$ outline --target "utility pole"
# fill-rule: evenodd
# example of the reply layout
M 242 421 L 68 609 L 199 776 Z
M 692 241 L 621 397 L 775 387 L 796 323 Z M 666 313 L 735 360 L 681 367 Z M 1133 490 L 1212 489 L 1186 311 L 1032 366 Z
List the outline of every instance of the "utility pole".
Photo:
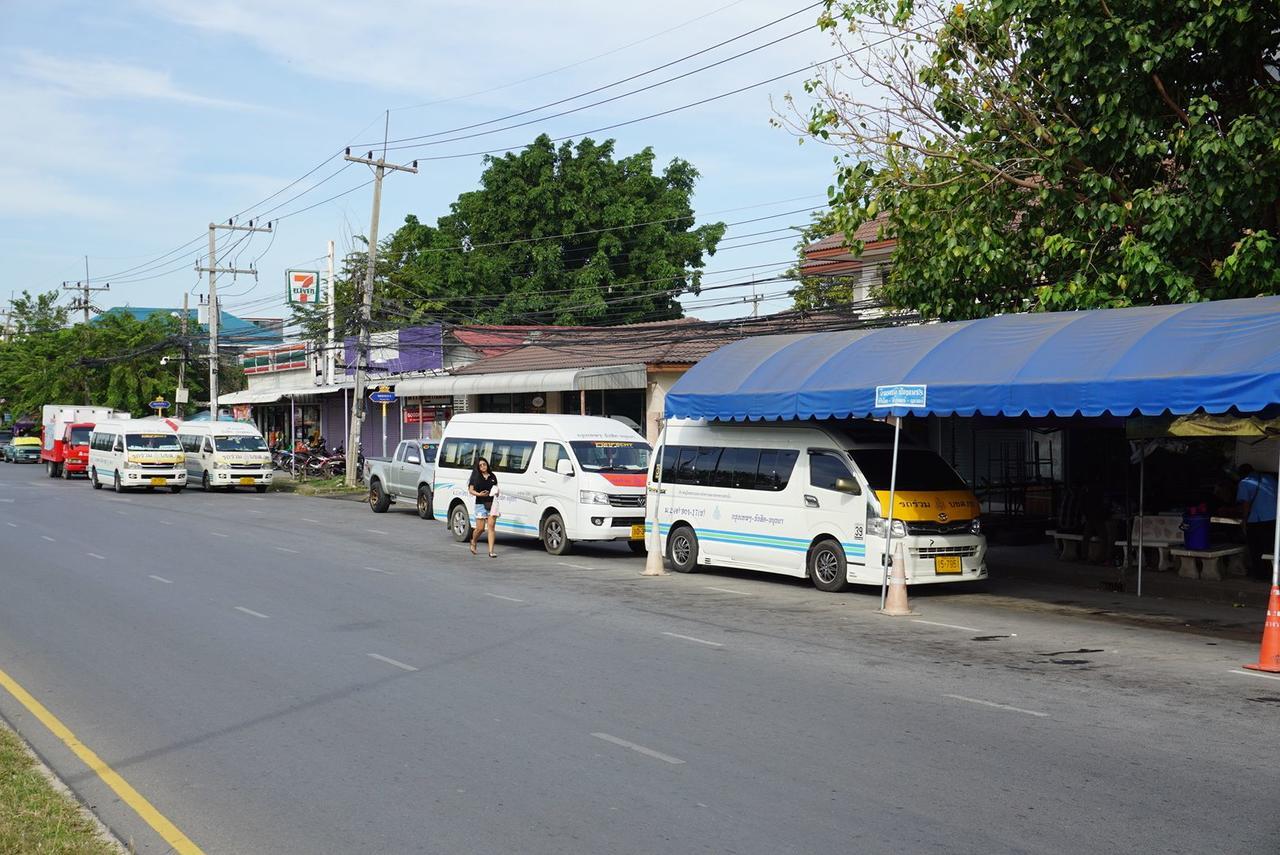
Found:
M 234 267 L 220 268 L 217 263 L 216 230 L 221 229 L 232 231 L 257 232 L 270 232 L 272 225 L 269 221 L 265 227 L 254 227 L 252 219 L 247 226 L 239 225 L 230 220 L 225 224 L 209 223 L 209 236 L 208 267 L 201 267 L 197 262 L 196 271 L 209 273 L 208 301 L 209 305 L 209 409 L 211 422 L 218 422 L 218 381 L 219 377 L 218 330 L 220 311 L 216 294 L 216 277 L 218 273 L 253 274 L 256 280 L 257 272 L 255 268 L 240 269 Z
M 335 274 L 335 244 L 334 240 L 329 240 L 327 245 L 328 275 L 328 324 L 327 349 L 325 363 L 325 385 L 333 385 L 336 381 L 336 287 L 334 278 Z
M 93 292 L 109 291 L 109 283 L 99 287 L 90 287 L 88 255 L 85 259 L 86 277 L 84 281 L 71 284 L 64 281 L 61 286 L 65 290 L 81 291 L 81 297 L 73 301 L 71 310 L 83 310 L 83 323 L 88 324 L 90 317 L 90 310 L 96 308 L 92 306 L 90 295 Z
M 175 393 L 175 419 L 182 420 L 185 414 L 185 402 L 182 397 L 186 391 L 185 382 L 185 372 L 190 349 L 187 339 L 189 304 L 189 292 L 184 291 L 181 319 L 180 318 L 182 356 L 179 364 L 177 389 Z
M 385 159 L 385 143 L 383 156 L 375 160 L 371 151 L 364 157 L 353 157 L 347 148 L 345 160 L 374 167 L 375 177 L 368 251 L 368 265 L 362 291 L 351 424 L 346 447 L 346 485 L 356 486 L 359 441 L 365 414 L 365 396 L 366 371 L 370 340 L 371 311 L 376 260 L 382 181 L 387 170 L 417 173 L 417 160 L 408 166 L 387 163 Z

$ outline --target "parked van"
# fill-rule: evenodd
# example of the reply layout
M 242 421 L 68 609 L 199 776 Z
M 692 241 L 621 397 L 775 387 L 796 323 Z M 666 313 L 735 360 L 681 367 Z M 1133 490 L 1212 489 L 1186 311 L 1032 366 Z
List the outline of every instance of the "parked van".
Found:
M 218 488 L 234 491 L 237 486 L 253 486 L 258 493 L 265 492 L 272 482 L 273 470 L 269 447 L 255 425 L 241 422 L 190 421 L 181 423 L 178 428 L 179 439 L 185 455 L 185 466 L 189 480 L 200 485 L 206 491 Z
M 116 492 L 137 488 L 152 489 L 166 485 L 174 493 L 180 493 L 188 481 L 183 454 L 176 432 L 169 421 L 161 419 L 112 419 L 96 423 L 90 438 L 88 476 L 93 489 L 101 489 L 104 484 L 111 484 Z
M 892 451 L 892 427 L 876 421 L 850 420 L 802 425 L 713 423 L 671 420 L 655 457 L 653 477 L 658 486 L 656 515 L 667 559 L 673 569 L 687 573 L 702 565 L 734 567 L 810 578 L 823 591 L 843 591 L 850 583 L 880 585 L 883 579 Z M 893 551 L 904 563 L 908 585 L 985 579 L 986 538 L 981 534 L 978 501 L 960 476 L 935 452 L 903 443 L 899 451 L 893 530 Z
M 650 447 L 640 435 L 614 419 L 576 415 L 459 414 L 448 423 L 436 461 L 433 512 L 437 519 L 445 520 L 457 541 L 469 539 L 474 521 L 474 498 L 468 494 L 468 483 L 476 457 L 486 457 L 498 478 L 497 531 L 541 539 L 548 553 L 559 556 L 569 551 L 574 541 L 627 540 L 635 552 L 643 552 L 645 490 Z

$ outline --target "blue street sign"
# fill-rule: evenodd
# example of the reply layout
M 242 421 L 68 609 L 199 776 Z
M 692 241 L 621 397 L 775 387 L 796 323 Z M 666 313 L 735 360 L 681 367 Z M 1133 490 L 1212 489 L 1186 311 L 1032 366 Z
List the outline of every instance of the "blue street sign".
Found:
M 903 385 L 876 386 L 875 394 L 875 408 L 890 408 L 897 407 L 914 408 L 926 406 L 926 385 Z
M 154 410 L 168 409 L 172 406 L 170 402 L 162 400 L 156 400 L 149 403 L 149 407 Z
M 398 399 L 394 392 L 386 391 L 377 391 L 370 394 L 369 398 L 372 402 L 384 404 L 394 402 Z

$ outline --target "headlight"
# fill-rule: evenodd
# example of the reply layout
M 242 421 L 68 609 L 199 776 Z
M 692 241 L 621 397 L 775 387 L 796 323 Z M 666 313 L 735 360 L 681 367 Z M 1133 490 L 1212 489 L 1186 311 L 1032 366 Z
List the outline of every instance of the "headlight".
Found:
M 975 518 L 971 521 L 970 528 L 971 533 L 976 534 L 981 534 L 981 522 L 980 518 Z
M 228 465 L 222 461 L 214 459 L 211 464 L 211 468 L 217 470 L 223 469 L 228 467 Z
M 580 496 L 579 501 L 584 504 L 609 505 L 608 495 L 602 492 L 594 491 L 580 491 Z
M 873 516 L 868 518 L 867 531 L 868 535 L 882 538 L 886 537 L 886 520 L 881 517 Z M 907 532 L 904 522 L 900 519 L 894 519 L 892 528 L 893 538 L 902 538 L 906 536 Z

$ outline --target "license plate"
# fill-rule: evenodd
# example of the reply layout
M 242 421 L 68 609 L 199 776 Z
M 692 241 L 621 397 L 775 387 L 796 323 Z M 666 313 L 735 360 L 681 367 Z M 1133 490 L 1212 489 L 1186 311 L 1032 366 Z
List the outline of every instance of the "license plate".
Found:
M 645 528 L 644 524 L 635 524 L 631 526 L 630 540 L 643 540 L 645 535 Z
M 962 570 L 961 558 L 958 556 L 937 556 L 935 559 L 935 574 L 939 575 L 948 574 L 960 574 Z
M 239 484 L 244 485 L 251 485 L 254 483 L 254 479 L 251 477 L 243 477 L 239 479 Z
M 161 477 L 154 477 L 150 479 L 150 484 L 153 486 L 162 486 L 166 484 L 166 479 Z

